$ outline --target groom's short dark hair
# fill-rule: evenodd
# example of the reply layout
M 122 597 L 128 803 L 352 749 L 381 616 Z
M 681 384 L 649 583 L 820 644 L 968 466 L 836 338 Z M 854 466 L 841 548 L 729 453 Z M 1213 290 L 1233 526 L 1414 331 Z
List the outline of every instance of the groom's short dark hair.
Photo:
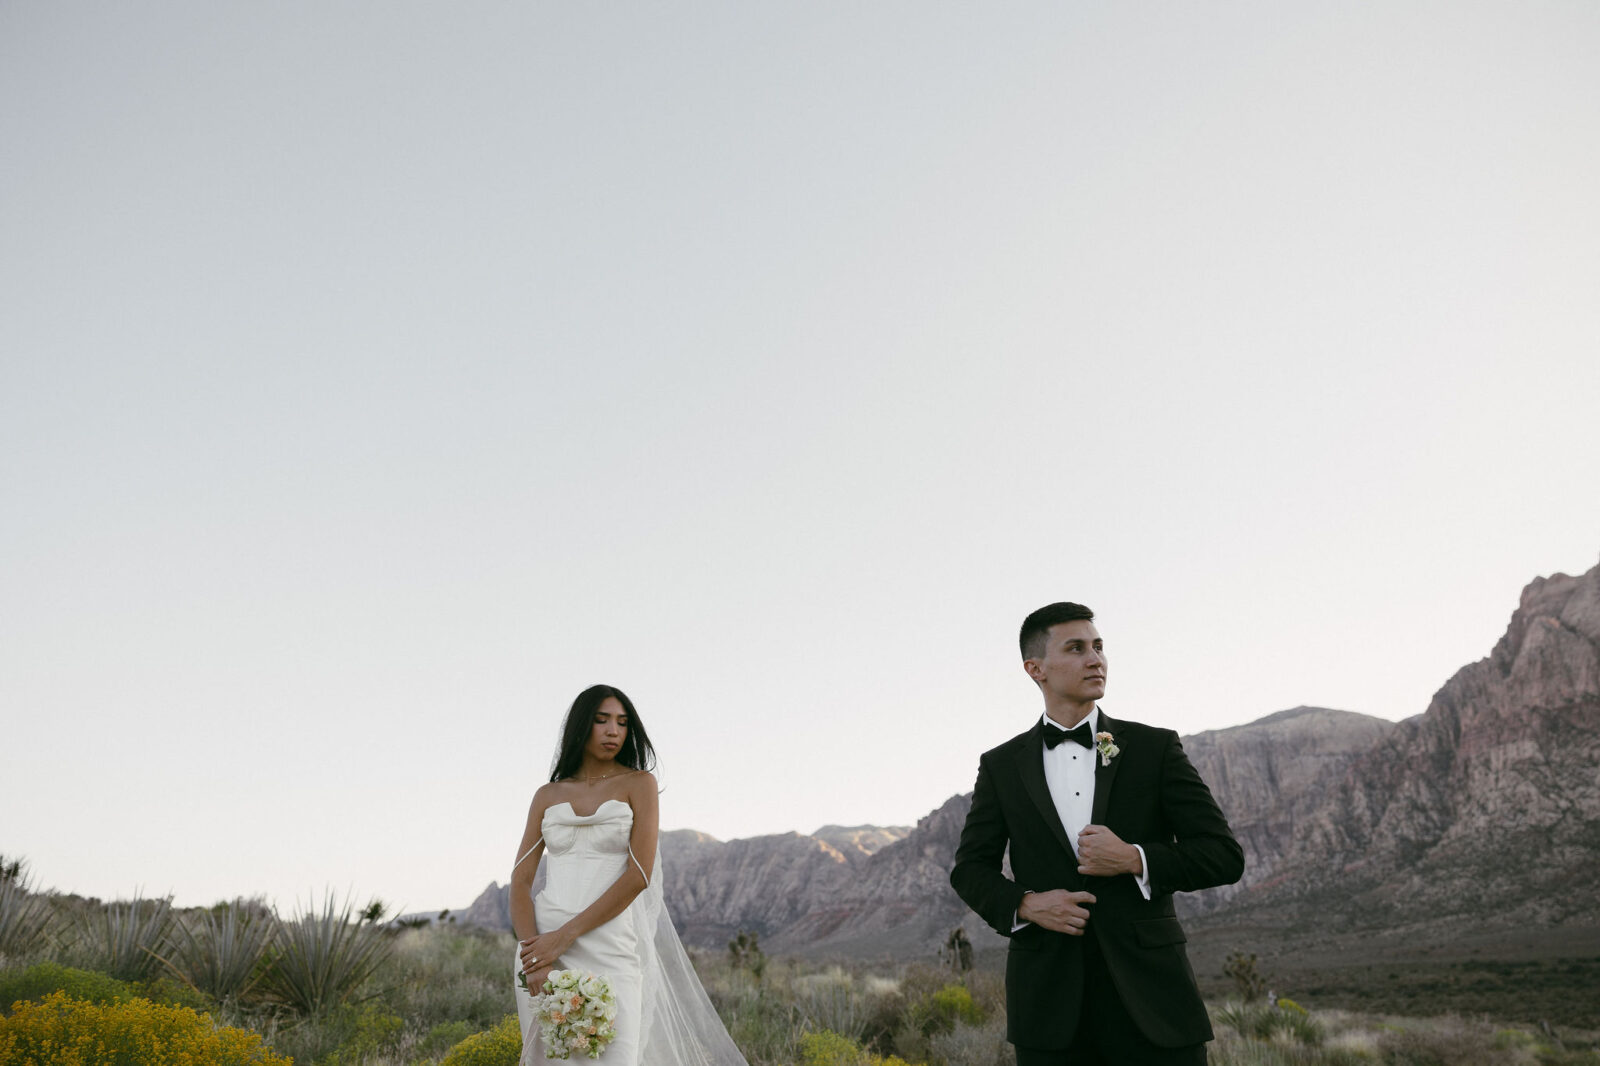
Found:
M 1070 602 L 1057 602 L 1035 610 L 1024 619 L 1019 636 L 1021 655 L 1024 660 L 1040 658 L 1044 655 L 1049 629 L 1054 625 L 1074 621 L 1094 621 L 1094 612 L 1086 606 Z

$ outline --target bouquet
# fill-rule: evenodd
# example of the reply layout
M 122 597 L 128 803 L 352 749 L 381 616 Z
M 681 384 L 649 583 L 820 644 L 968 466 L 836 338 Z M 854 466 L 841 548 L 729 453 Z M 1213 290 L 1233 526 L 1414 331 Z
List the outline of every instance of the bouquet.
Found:
M 607 977 L 573 970 L 555 970 L 550 972 L 540 991 L 529 991 L 547 1058 L 569 1059 L 574 1051 L 597 1059 L 616 1034 L 615 1022 L 617 1007 L 614 992 Z

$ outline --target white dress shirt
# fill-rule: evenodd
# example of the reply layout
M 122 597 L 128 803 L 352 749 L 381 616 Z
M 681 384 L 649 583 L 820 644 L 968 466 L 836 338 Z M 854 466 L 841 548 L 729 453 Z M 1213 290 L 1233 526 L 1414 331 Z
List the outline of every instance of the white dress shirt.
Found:
M 1095 778 L 1099 757 L 1095 748 L 1085 748 L 1074 742 L 1061 742 L 1053 747 L 1043 746 L 1043 770 L 1048 789 L 1075 856 L 1078 851 L 1078 834 L 1092 821 Z M 1148 864 L 1142 847 L 1134 844 L 1140 855 L 1141 872 L 1135 879 L 1145 900 L 1151 899 Z M 1095 705 L 1087 718 L 1091 734 L 1099 733 L 1099 708 Z M 1064 728 L 1046 715 L 1042 719 L 1044 730 L 1060 730 Z M 1014 928 L 1029 924 L 1019 920 Z

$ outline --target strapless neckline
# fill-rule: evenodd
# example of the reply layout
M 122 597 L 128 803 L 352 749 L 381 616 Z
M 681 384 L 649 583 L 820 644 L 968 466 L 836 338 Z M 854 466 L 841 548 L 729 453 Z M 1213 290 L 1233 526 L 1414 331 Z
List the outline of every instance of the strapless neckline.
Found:
M 585 820 L 596 818 L 607 804 L 615 803 L 629 808 L 631 814 L 631 806 L 626 801 L 613 798 L 608 798 L 600 803 L 594 812 L 586 815 L 578 813 L 574 805 L 569 801 L 559 801 L 547 809 L 547 813 L 561 806 L 566 806 L 574 818 Z

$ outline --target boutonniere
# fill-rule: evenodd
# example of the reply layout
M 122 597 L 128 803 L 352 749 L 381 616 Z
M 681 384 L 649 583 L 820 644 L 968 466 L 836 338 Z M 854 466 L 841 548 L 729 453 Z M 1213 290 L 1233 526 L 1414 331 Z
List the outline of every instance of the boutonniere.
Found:
M 1113 734 L 1103 731 L 1096 734 L 1096 749 L 1100 756 L 1102 766 L 1109 766 L 1111 759 L 1120 753 L 1120 748 L 1115 744 Z

